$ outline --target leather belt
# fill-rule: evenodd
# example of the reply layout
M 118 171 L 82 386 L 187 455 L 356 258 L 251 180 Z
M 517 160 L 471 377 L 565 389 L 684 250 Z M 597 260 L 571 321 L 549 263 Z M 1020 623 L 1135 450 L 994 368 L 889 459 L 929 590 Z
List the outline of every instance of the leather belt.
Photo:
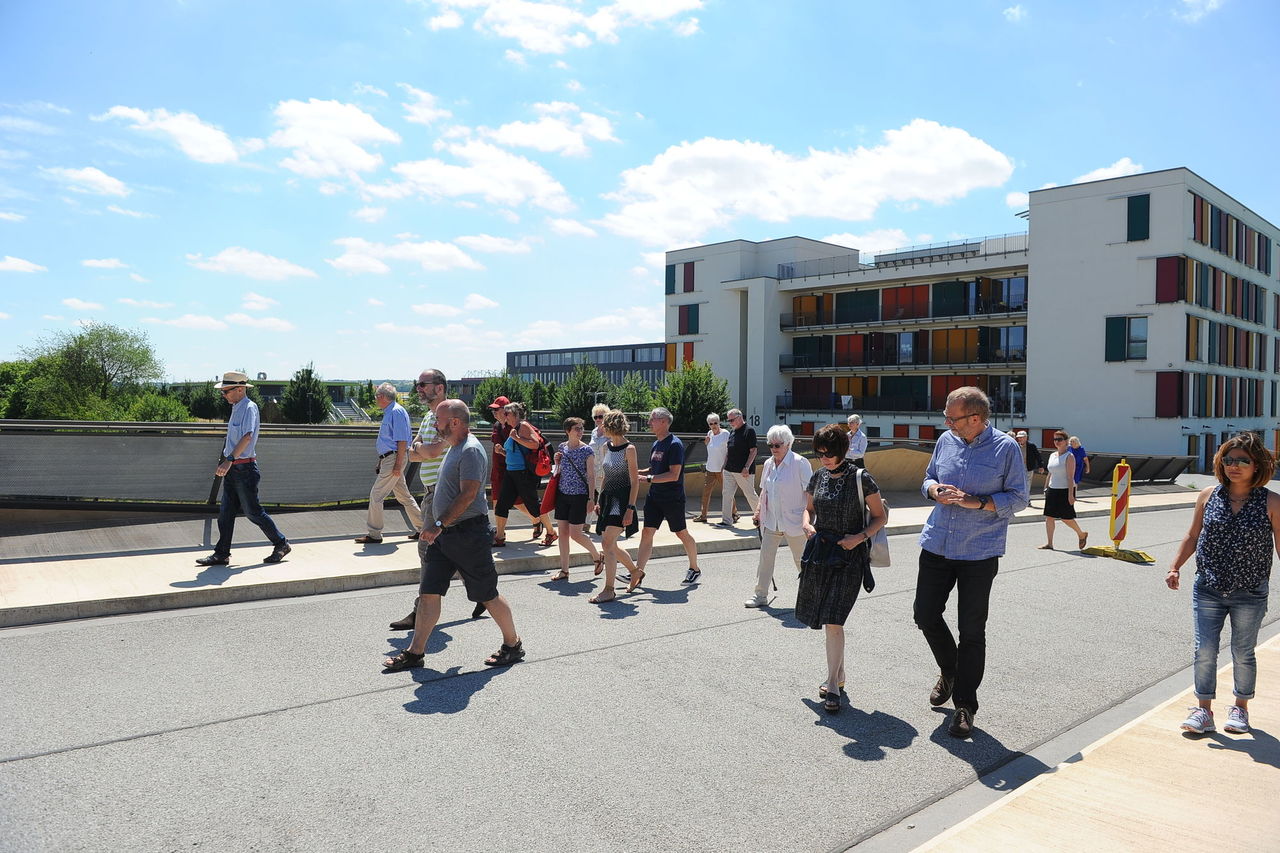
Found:
M 246 464 L 255 461 L 256 457 L 242 457 L 231 461 L 231 464 L 234 465 Z
M 385 458 L 396 453 L 396 450 L 392 450 L 385 453 L 379 454 L 378 459 L 380 460 Z

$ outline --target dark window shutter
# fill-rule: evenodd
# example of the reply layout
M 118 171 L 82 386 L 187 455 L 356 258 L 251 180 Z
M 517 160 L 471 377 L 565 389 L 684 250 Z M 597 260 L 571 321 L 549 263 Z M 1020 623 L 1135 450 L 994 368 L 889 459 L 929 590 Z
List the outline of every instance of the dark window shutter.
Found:
M 1105 323 L 1105 360 L 1110 362 L 1115 361 L 1124 361 L 1126 353 L 1127 331 L 1127 317 L 1107 317 Z
M 676 273 L 676 265 L 668 264 L 665 269 L 665 294 L 670 295 L 675 293 Z
M 1183 414 L 1182 394 L 1183 384 L 1181 371 L 1161 371 L 1156 374 L 1156 395 L 1155 416 L 1168 418 L 1179 417 Z
M 699 305 L 695 304 L 688 306 L 688 320 L 687 322 L 688 334 L 695 334 L 699 333 Z
M 683 266 L 683 288 L 684 292 L 692 292 L 694 289 L 694 262 L 686 262 Z
M 1127 223 L 1127 241 L 1148 240 L 1150 235 L 1150 195 L 1129 196 L 1128 200 Z
M 1156 303 L 1163 303 L 1179 301 L 1180 269 L 1180 258 L 1175 256 L 1157 258 L 1156 264 Z

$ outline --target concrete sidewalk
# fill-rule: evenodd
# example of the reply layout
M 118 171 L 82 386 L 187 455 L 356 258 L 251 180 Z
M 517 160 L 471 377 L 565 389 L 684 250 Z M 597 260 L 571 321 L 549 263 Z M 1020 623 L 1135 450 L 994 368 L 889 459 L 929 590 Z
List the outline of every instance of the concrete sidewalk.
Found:
M 419 572 L 416 542 L 406 539 L 407 525 L 397 533 L 396 514 L 390 514 L 385 542 L 375 546 L 358 546 L 351 540 L 364 532 L 364 509 L 282 513 L 275 518 L 294 548 L 288 559 L 276 565 L 261 563 L 271 548 L 255 526 L 239 518 L 231 566 L 195 567 L 194 560 L 211 552 L 217 523 L 211 516 L 137 515 L 85 512 L 7 512 L 0 524 L 0 627 L 264 599 L 310 595 L 417 583 Z M 501 574 L 552 570 L 559 565 L 559 543 L 546 549 L 528 539 L 529 525 L 512 523 L 507 547 L 493 551 Z M 701 554 L 757 549 L 759 540 L 746 515 L 732 528 L 689 522 Z M 890 535 L 919 532 L 933 505 L 917 493 L 885 493 L 890 509 Z M 1193 505 L 1196 491 L 1178 486 L 1138 486 L 1132 492 L 1131 513 Z M 1082 490 L 1077 502 L 1078 516 L 1087 519 L 1109 516 L 1109 489 Z M 682 555 L 684 546 L 663 526 L 655 537 L 654 558 Z M 1015 521 L 1036 523 L 1042 519 L 1043 499 L 1036 499 Z M 1106 524 L 1089 524 L 1092 545 L 1108 545 Z M 574 543 L 570 555 L 571 567 L 590 566 L 589 555 Z M 1060 550 L 1073 550 L 1074 534 L 1065 528 L 1057 533 Z M 634 559 L 640 538 L 637 534 L 624 543 Z M 698 510 L 698 498 L 691 495 L 688 505 L 691 518 Z

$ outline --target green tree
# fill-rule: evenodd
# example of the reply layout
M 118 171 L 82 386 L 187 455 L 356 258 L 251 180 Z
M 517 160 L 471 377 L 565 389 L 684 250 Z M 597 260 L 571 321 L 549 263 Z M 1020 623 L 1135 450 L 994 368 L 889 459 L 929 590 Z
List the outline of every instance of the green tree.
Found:
M 547 388 L 541 380 L 536 379 L 529 385 L 528 398 L 528 405 L 531 410 L 541 410 L 547 408 L 549 404 L 549 400 Z
M 725 412 L 729 406 L 726 380 L 717 376 L 709 363 L 684 363 L 679 371 L 666 373 L 662 384 L 654 394 L 654 404 L 668 409 L 673 415 L 673 430 L 680 432 L 702 432 L 706 416 L 709 412 Z
M 297 370 L 284 390 L 280 403 L 281 413 L 287 423 L 320 423 L 328 418 L 329 399 L 326 386 L 319 375 L 314 371 L 313 364 L 309 362 L 306 366 Z
M 617 390 L 617 407 L 625 412 L 648 412 L 653 406 L 653 393 L 648 384 L 639 372 L 629 372 Z
M 186 406 L 175 396 L 149 392 L 135 397 L 124 414 L 124 418 L 131 421 L 154 422 L 184 422 L 192 419 Z
M 367 409 L 375 405 L 375 386 L 370 378 L 364 385 L 359 387 L 358 393 L 356 397 L 357 403 L 362 409 Z
M 595 365 L 583 363 L 576 366 L 574 372 L 558 386 L 555 397 L 550 406 L 555 420 L 562 421 L 569 417 L 582 417 L 587 420 L 591 409 L 597 401 L 613 407 L 617 402 L 618 390 Z
M 490 423 L 494 421 L 493 410 L 487 408 L 497 396 L 506 396 L 511 402 L 522 402 L 528 404 L 530 399 L 530 385 L 518 376 L 504 370 L 487 377 L 478 384 L 472 406 L 473 410 L 480 419 Z
M 164 369 L 156 357 L 145 332 L 126 329 L 103 323 L 88 323 L 78 331 L 62 331 L 39 341 L 36 346 L 23 353 L 30 359 L 53 358 L 57 377 L 76 395 L 109 400 L 122 394 L 129 395 L 142 385 L 159 379 Z

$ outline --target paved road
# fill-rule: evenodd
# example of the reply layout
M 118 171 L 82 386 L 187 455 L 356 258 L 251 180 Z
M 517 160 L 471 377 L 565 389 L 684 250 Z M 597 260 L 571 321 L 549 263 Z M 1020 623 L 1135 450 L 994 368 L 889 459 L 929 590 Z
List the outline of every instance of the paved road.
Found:
M 781 569 L 778 608 L 764 613 L 742 609 L 754 573 L 755 552 L 706 557 L 702 585 L 682 587 L 683 563 L 672 558 L 651 565 L 652 589 L 603 609 L 587 604 L 590 573 L 579 569 L 569 584 L 552 585 L 541 575 L 502 578 L 530 655 L 525 663 L 498 673 L 479 664 L 499 643 L 492 621 L 470 622 L 460 589 L 446 599 L 444 624 L 430 645 L 429 669 L 384 676 L 377 665 L 383 653 L 405 641 L 384 626 L 404 613 L 411 591 L 403 588 L 0 630 L 0 850 L 813 850 L 842 849 L 1189 664 L 1191 649 L 1190 593 L 1165 590 L 1161 576 L 1189 520 L 1189 509 L 1136 515 L 1128 545 L 1150 551 L 1161 562 L 1147 567 L 1034 549 L 1043 539 L 1040 525 L 1016 525 L 993 595 L 987 676 L 975 739 L 962 743 L 946 735 L 947 717 L 925 701 L 937 671 L 909 616 L 917 551 L 913 536 L 894 537 L 894 568 L 879 570 L 877 589 L 858 603 L 848 629 L 851 706 L 834 718 L 823 714 L 814 691 L 824 669 L 821 636 L 791 619 L 795 573 Z

